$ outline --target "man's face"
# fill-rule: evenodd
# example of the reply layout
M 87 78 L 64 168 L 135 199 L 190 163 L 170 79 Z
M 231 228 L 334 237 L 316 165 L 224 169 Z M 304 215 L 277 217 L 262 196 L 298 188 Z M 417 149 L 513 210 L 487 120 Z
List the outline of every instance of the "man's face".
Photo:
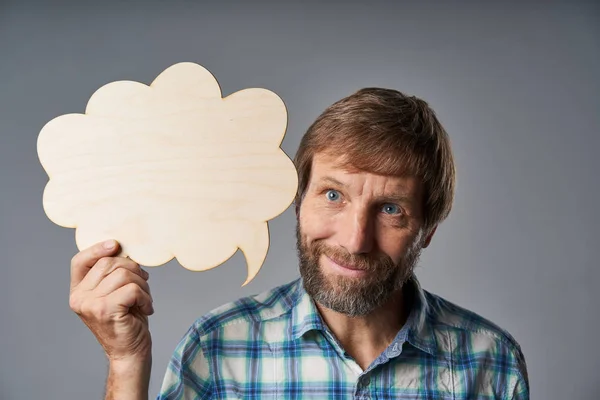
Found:
M 424 237 L 422 226 L 422 185 L 416 177 L 394 177 L 377 175 L 360 171 L 350 172 L 340 167 L 339 159 L 317 153 L 313 160 L 310 180 L 299 210 L 297 235 L 300 270 L 307 291 L 317 303 L 332 310 L 351 316 L 365 315 L 382 305 L 396 293 L 411 275 L 422 248 L 427 246 L 432 235 Z

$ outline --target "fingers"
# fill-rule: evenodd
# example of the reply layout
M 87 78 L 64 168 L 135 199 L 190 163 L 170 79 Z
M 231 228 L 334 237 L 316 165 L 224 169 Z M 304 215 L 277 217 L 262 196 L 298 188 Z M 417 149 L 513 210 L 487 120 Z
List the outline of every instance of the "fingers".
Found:
M 119 246 L 117 242 L 113 240 L 109 240 L 109 241 L 98 243 L 80 252 L 73 257 L 71 263 L 71 290 L 82 281 L 89 271 L 101 258 L 111 256 L 115 254 L 119 248 Z
M 149 286 L 147 281 L 139 275 L 125 268 L 117 268 L 102 280 L 98 285 L 94 291 L 96 296 L 102 297 L 114 292 L 118 289 L 131 283 L 138 285 L 141 289 L 149 295 L 151 295 Z
M 144 315 L 152 315 L 154 312 L 151 296 L 135 283 L 128 283 L 113 292 L 109 297 L 113 301 L 120 306 L 128 309 L 137 306 Z
M 123 269 L 129 271 L 143 279 L 144 281 L 148 279 L 148 273 L 142 269 L 138 264 L 129 258 L 121 257 L 106 257 L 100 259 L 89 271 L 85 277 L 81 281 L 78 288 L 82 290 L 93 290 L 108 276 L 118 269 Z

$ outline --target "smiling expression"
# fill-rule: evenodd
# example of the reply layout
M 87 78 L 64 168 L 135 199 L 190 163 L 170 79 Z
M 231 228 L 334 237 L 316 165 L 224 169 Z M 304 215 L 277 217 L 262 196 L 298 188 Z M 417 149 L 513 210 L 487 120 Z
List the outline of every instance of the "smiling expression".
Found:
M 385 303 L 409 279 L 418 260 L 422 248 L 428 245 L 431 235 L 425 238 L 422 219 L 423 188 L 419 178 L 412 176 L 384 176 L 348 168 L 343 159 L 318 153 L 314 156 L 311 171 L 311 178 L 299 209 L 297 234 L 300 271 L 307 291 L 320 305 L 351 316 L 364 315 Z

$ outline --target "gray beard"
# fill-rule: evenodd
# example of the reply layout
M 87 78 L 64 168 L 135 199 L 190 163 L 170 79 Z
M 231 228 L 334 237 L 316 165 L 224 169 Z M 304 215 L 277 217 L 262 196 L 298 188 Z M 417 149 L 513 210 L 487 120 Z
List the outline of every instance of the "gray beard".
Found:
M 411 278 L 422 251 L 422 245 L 421 241 L 412 246 L 404 258 L 398 264 L 394 264 L 388 256 L 374 257 L 345 255 L 346 259 L 351 256 L 354 264 L 359 265 L 368 272 L 368 276 L 364 278 L 355 278 L 340 276 L 329 276 L 323 272 L 319 264 L 321 254 L 334 251 L 336 255 L 341 256 L 340 250 L 332 249 L 320 242 L 314 243 L 309 248 L 302 237 L 298 223 L 296 233 L 300 272 L 305 290 L 314 301 L 327 308 L 350 317 L 355 317 L 367 315 L 387 302 L 394 294 L 399 292 L 407 281 Z

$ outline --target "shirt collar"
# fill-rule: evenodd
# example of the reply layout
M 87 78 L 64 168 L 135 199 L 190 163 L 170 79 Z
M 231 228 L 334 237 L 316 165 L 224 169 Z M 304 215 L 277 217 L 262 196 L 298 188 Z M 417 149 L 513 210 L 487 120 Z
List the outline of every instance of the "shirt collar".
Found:
M 425 293 L 414 274 L 405 285 L 406 294 L 411 303 L 411 310 L 405 324 L 398 333 L 389 348 L 390 356 L 400 354 L 403 343 L 407 341 L 416 348 L 435 356 L 437 345 L 436 339 L 431 325 L 429 307 Z M 294 303 L 292 309 L 292 335 L 295 340 L 312 330 L 326 331 L 325 325 L 313 300 L 304 289 L 303 281 L 300 277 L 295 283 Z
M 403 339 L 411 344 L 415 347 L 434 356 L 436 353 L 437 343 L 430 319 L 431 315 L 430 308 L 425 292 L 422 288 L 416 276 L 414 274 L 405 285 L 407 296 L 412 304 L 408 319 L 404 326 L 398 334 L 396 339 Z
M 318 330 L 325 331 L 325 326 L 313 300 L 304 289 L 303 279 L 299 278 L 295 283 L 295 300 L 292 309 L 292 335 L 294 339 L 298 339 L 311 330 Z

